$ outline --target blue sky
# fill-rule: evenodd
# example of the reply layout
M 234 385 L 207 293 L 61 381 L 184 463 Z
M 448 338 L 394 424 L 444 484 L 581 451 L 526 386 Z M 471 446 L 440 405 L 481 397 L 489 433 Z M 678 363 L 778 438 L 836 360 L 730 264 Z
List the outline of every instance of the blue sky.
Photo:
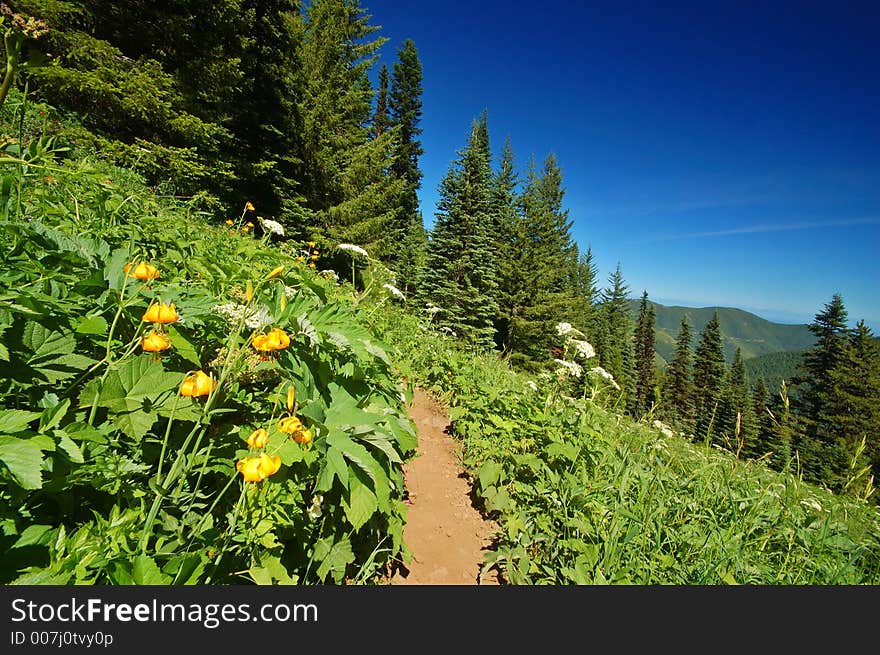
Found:
M 393 65 L 399 45 L 408 37 L 414 39 L 425 72 L 421 206 L 428 227 L 432 224 L 439 180 L 466 140 L 471 120 L 486 108 L 495 155 L 509 135 L 522 171 L 533 154 L 540 161 L 552 150 L 562 166 L 573 236 L 582 248 L 592 247 L 603 283 L 618 261 L 634 297 L 646 288 L 651 298 L 665 304 L 736 306 L 782 322 L 809 322 L 836 291 L 841 293 L 852 321 L 861 318 L 880 332 L 880 105 L 880 3 L 815 2 L 566 2 L 361 0 L 387 42 L 381 49 L 381 61 Z

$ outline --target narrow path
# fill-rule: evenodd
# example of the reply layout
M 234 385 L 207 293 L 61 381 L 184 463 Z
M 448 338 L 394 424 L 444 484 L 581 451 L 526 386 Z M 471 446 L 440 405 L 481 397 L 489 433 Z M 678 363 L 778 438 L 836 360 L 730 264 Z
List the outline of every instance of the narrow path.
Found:
M 414 554 L 409 569 L 396 572 L 391 580 L 391 584 L 418 585 L 456 585 L 499 584 L 494 572 L 488 572 L 480 583 L 478 579 L 485 547 L 489 545 L 492 533 L 497 529 L 493 523 L 485 520 L 472 505 L 470 497 L 471 486 L 463 475 L 456 453 L 456 441 L 445 431 L 449 424 L 448 416 L 438 402 L 421 389 L 416 389 L 409 413 L 418 431 L 419 445 L 417 455 L 405 465 L 404 472 L 410 503 L 403 538 Z

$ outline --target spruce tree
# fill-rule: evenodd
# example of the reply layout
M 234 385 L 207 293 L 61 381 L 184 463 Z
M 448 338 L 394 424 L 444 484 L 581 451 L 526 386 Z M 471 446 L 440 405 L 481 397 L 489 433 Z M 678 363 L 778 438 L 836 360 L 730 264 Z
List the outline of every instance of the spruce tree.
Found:
M 405 289 L 410 288 L 421 263 L 426 245 L 426 234 L 417 194 L 423 174 L 419 166 L 419 158 L 424 152 L 419 137 L 422 132 L 420 125 L 423 112 L 422 92 L 422 68 L 414 42 L 407 38 L 397 52 L 398 60 L 394 63 L 388 106 L 390 122 L 396 129 L 396 142 L 394 156 L 390 169 L 392 178 L 402 182 L 402 188 L 391 228 L 391 232 L 398 245 L 390 257 L 390 263 L 398 273 L 398 283 Z
M 715 312 L 703 330 L 695 352 L 693 377 L 694 387 L 695 439 L 711 439 L 713 435 L 718 433 L 718 411 L 721 401 L 721 392 L 725 369 L 722 338 L 717 312 Z
M 552 152 L 545 159 L 542 169 L 538 173 L 533 160 L 529 167 L 520 200 L 521 222 L 514 255 L 521 269 L 521 291 L 515 314 L 510 317 L 508 347 L 511 352 L 511 361 L 514 365 L 534 368 L 547 362 L 554 347 L 558 346 L 555 325 L 561 321 L 571 322 L 572 299 L 570 291 L 572 264 L 576 250 L 570 234 L 571 222 L 563 205 L 565 190 L 562 184 L 562 171 Z
M 694 392 L 692 372 L 691 341 L 691 329 L 686 314 L 681 320 L 675 351 L 666 371 L 663 394 L 663 414 L 664 418 L 687 434 L 693 431 L 693 412 Z
M 743 361 L 741 348 L 737 348 L 731 365 L 727 372 L 723 383 L 722 400 L 719 406 L 716 432 L 726 447 L 734 452 L 746 451 L 754 448 L 755 442 L 755 428 L 754 411 L 749 380 Z
M 636 374 L 635 399 L 633 413 L 637 418 L 645 415 L 652 409 L 654 394 L 655 375 L 654 356 L 654 334 L 655 316 L 653 304 L 648 301 L 648 292 L 643 290 L 635 332 L 635 352 Z
M 473 123 L 468 144 L 440 183 L 435 225 L 428 243 L 425 266 L 419 283 L 418 296 L 420 302 L 429 302 L 439 308 L 434 322 L 482 350 L 494 347 L 494 319 L 497 315 L 497 284 L 494 262 L 492 257 L 489 185 L 491 169 L 487 116 L 485 112 Z
M 388 70 L 387 65 L 383 64 L 380 70 L 379 77 L 379 83 L 376 98 L 376 108 L 373 117 L 373 136 L 376 138 L 383 134 L 388 128 L 390 124 L 390 118 L 388 101 L 389 83 Z
M 755 438 L 754 443 L 747 443 L 744 452 L 747 457 L 760 458 L 770 453 L 775 453 L 779 451 L 780 447 L 778 436 L 775 431 L 768 403 L 768 392 L 763 378 L 759 377 L 753 386 L 752 393 L 752 412 L 755 423 Z
M 847 466 L 847 454 L 838 439 L 839 434 L 835 420 L 832 415 L 837 393 L 833 377 L 835 371 L 840 369 L 845 360 L 848 341 L 847 312 L 840 294 L 834 294 L 832 298 L 816 316 L 809 328 L 816 337 L 816 344 L 804 354 L 801 366 L 793 381 L 797 391 L 797 403 L 794 409 L 803 422 L 803 430 L 798 433 L 795 443 L 802 463 L 805 477 L 810 481 L 825 484 L 833 488 L 841 482 Z
M 509 354 L 512 340 L 511 330 L 513 320 L 527 303 L 526 288 L 528 273 L 522 259 L 525 242 L 524 223 L 518 210 L 518 191 L 519 181 L 515 166 L 515 157 L 509 136 L 502 151 L 498 170 L 493 173 L 490 183 L 490 195 L 492 228 L 491 233 L 498 280 L 498 299 L 499 313 L 495 320 L 497 348 Z
M 834 426 L 832 434 L 847 455 L 852 455 L 863 438 L 866 442 L 865 458 L 874 466 L 875 475 L 880 474 L 880 400 L 880 344 L 864 321 L 860 320 L 848 338 L 841 361 L 830 372 L 829 376 L 834 392 L 826 409 L 830 425 Z
M 602 291 L 602 298 L 600 326 L 595 339 L 597 352 L 601 366 L 613 376 L 620 386 L 624 409 L 632 407 L 634 391 L 634 361 L 632 335 L 633 330 L 632 321 L 627 306 L 629 289 L 623 278 L 620 263 L 608 279 L 609 286 Z
M 595 306 L 599 298 L 598 277 L 598 268 L 595 263 L 591 246 L 588 246 L 586 253 L 579 253 L 575 245 L 575 252 L 577 256 L 577 261 L 574 278 L 569 292 L 573 300 L 573 306 L 571 312 L 571 322 L 584 332 L 589 340 L 594 340 L 596 317 Z

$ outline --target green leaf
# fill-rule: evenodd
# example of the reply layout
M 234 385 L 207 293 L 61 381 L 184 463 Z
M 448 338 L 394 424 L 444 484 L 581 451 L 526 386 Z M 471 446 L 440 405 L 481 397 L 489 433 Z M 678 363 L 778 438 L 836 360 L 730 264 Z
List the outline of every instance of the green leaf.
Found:
M 347 566 L 355 560 L 351 544 L 346 536 L 335 542 L 332 535 L 319 540 L 315 544 L 314 559 L 320 563 L 316 573 L 323 582 L 330 573 L 336 583 L 340 583 L 344 580 Z
M 289 466 L 295 463 L 302 461 L 303 457 L 303 452 L 299 445 L 294 440 L 287 440 L 276 450 L 272 451 L 270 447 L 270 454 L 280 456 L 282 464 Z
M 40 416 L 40 413 L 21 410 L 4 410 L 0 412 L 0 432 L 8 434 L 12 434 L 23 431 L 34 420 Z
M 55 426 L 62 420 L 71 404 L 70 399 L 66 399 L 59 404 L 46 408 L 42 413 L 40 419 L 39 432 L 43 433 Z
M 167 576 L 163 575 L 156 564 L 153 559 L 146 555 L 139 555 L 134 559 L 132 571 L 132 578 L 135 585 L 167 585 L 169 581 Z
M 478 476 L 480 483 L 481 489 L 487 489 L 497 483 L 500 477 L 502 470 L 501 464 L 492 460 L 488 460 L 483 463 L 478 472 Z
M 354 442 L 344 433 L 336 432 L 328 436 L 327 441 L 328 446 L 338 448 L 348 460 L 352 462 L 370 478 L 374 485 L 374 491 L 381 509 L 386 512 L 389 506 L 390 486 L 387 476 L 379 463 L 363 446 Z
M 10 548 L 13 549 L 33 545 L 40 545 L 47 546 L 52 543 L 55 538 L 56 529 L 50 525 L 30 525 L 22 531 L 18 539 Z
M 0 459 L 6 466 L 15 479 L 22 488 L 32 490 L 42 488 L 41 469 L 43 458 L 40 448 L 29 440 L 19 439 L 15 437 L 1 435 L 0 440 Z
M 202 365 L 197 352 L 193 345 L 182 332 L 169 324 L 168 332 L 172 342 L 175 353 L 187 361 L 194 364 L 197 368 L 201 369 Z
M 377 498 L 372 491 L 360 481 L 357 475 L 351 475 L 350 480 L 348 503 L 343 499 L 343 508 L 348 519 L 356 532 L 365 524 L 378 508 Z
M 250 568 L 248 572 L 256 584 L 261 585 L 271 585 L 275 584 L 292 585 L 297 583 L 297 576 L 290 576 L 287 570 L 282 563 L 279 557 L 272 555 L 263 554 L 260 558 L 260 565 L 255 565 Z
M 108 328 L 108 323 L 102 316 L 98 315 L 99 316 L 84 317 L 78 321 L 75 327 L 75 331 L 80 334 L 97 335 L 102 336 L 107 334 Z
M 63 431 L 57 431 L 58 441 L 58 447 L 67 454 L 71 462 L 78 463 L 84 463 L 83 453 L 75 442 Z

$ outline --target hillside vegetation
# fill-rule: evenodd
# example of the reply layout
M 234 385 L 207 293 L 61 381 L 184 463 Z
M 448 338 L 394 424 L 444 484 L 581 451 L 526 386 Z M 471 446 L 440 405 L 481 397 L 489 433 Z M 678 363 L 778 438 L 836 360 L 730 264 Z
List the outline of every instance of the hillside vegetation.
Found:
M 771 322 L 744 310 L 722 307 L 708 307 L 700 308 L 668 306 L 652 302 L 655 311 L 656 351 L 667 362 L 671 359 L 675 349 L 675 340 L 682 318 L 686 316 L 694 332 L 701 332 L 716 311 L 723 336 L 723 350 L 726 362 L 732 362 L 737 348 L 741 348 L 742 356 L 746 360 L 766 354 L 787 351 L 801 351 L 815 344 L 815 338 L 806 325 L 790 325 Z M 638 301 L 631 301 L 629 307 L 634 318 L 638 312 Z M 767 387 L 775 389 L 779 385 Z

